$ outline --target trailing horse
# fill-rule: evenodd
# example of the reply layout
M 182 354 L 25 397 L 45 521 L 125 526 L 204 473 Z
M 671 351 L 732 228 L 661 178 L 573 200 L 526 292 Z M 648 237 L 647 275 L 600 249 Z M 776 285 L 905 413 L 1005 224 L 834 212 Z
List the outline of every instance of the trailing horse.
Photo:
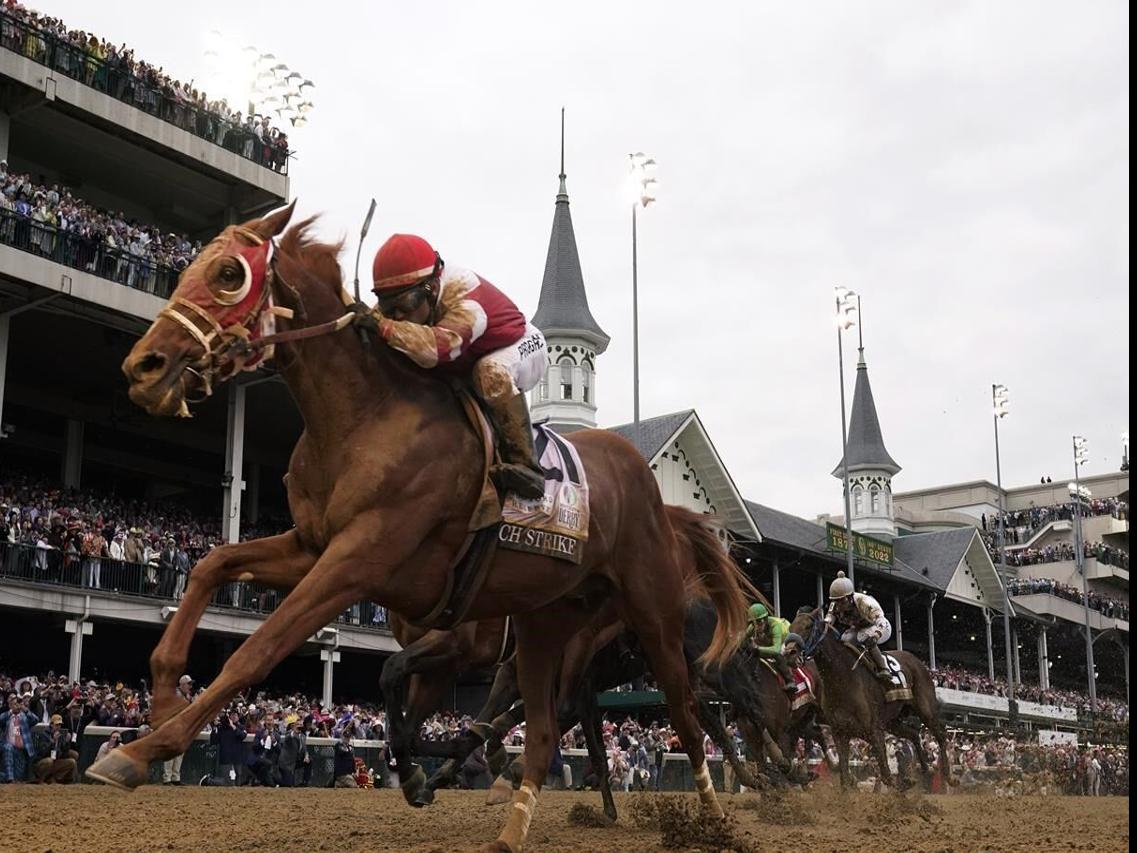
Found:
M 853 782 L 849 769 L 849 740 L 854 737 L 867 741 L 876 756 L 881 779 L 887 784 L 892 784 L 883 735 L 886 731 L 911 742 L 925 778 L 929 779 L 930 771 L 918 730 L 921 722 L 930 730 L 939 747 L 939 769 L 944 783 L 952 784 L 945 726 L 938 715 L 940 709 L 933 682 L 926 666 L 912 654 L 901 651 L 888 652 L 899 663 L 912 697 L 904 701 L 887 701 L 886 688 L 861 659 L 863 655 L 842 642 L 836 631 L 825 619 L 822 610 L 803 607 L 798 611 L 790 630 L 803 638 L 801 655 L 816 660 L 822 683 L 821 704 L 825 722 L 829 725 L 837 747 L 842 785 L 849 786 Z M 914 721 L 905 715 L 913 712 L 918 719 Z
M 312 219 L 284 231 L 293 213 L 292 205 L 264 218 L 224 229 L 185 270 L 170 301 L 123 362 L 131 399 L 152 415 L 188 415 L 187 394 L 201 397 L 275 350 L 277 364 L 302 414 L 305 427 L 288 464 L 287 493 L 295 528 L 282 535 L 215 548 L 195 568 L 179 606 L 152 655 L 154 733 L 113 752 L 87 770 L 91 777 L 129 790 L 145 782 L 150 762 L 179 755 L 240 689 L 263 680 L 276 665 L 353 603 L 369 598 L 416 622 L 436 613 L 453 584 L 452 563 L 467 541 L 472 518 L 486 487 L 484 448 L 452 387 L 381 343 L 352 333 L 352 324 L 366 313 L 345 294 L 337 257 L 341 247 L 319 243 L 309 235 Z M 590 523 L 587 550 L 579 566 L 538 555 L 501 551 L 463 614 L 470 621 L 515 614 L 520 691 L 529 709 L 526 776 L 492 851 L 520 851 L 527 833 L 556 737 L 552 689 L 564 644 L 589 618 L 599 600 L 613 599 L 647 653 L 691 762 L 702 802 L 715 816 L 723 814 L 709 779 L 681 638 L 673 628 L 683 619 L 683 579 L 675 559 L 675 541 L 652 471 L 631 443 L 607 431 L 583 430 L 570 436 L 590 476 Z M 217 586 L 236 580 L 259 582 L 288 592 L 279 606 L 227 661 L 207 690 L 188 706 L 174 692 L 198 622 Z M 705 580 L 720 622 L 705 659 L 716 663 L 729 657 L 744 629 L 746 599 L 741 574 L 718 566 Z M 403 782 L 414 770 L 399 763 Z

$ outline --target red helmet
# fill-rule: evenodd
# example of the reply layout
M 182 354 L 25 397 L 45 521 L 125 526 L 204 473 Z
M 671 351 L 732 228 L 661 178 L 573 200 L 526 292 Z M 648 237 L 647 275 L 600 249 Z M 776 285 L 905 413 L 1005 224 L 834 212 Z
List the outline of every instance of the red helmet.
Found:
M 373 265 L 373 292 L 402 288 L 422 280 L 438 272 L 442 266 L 442 262 L 438 254 L 426 240 L 415 235 L 403 234 L 394 234 L 378 250 Z

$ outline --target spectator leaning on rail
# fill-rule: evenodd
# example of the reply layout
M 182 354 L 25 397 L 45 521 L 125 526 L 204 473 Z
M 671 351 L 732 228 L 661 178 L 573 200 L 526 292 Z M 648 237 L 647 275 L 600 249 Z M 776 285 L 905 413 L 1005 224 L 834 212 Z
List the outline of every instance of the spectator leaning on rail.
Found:
M 427 241 L 415 235 L 397 234 L 388 239 L 377 252 L 373 266 L 374 292 L 377 296 L 378 331 L 391 347 L 407 355 L 422 368 L 448 367 L 472 378 L 474 389 L 492 412 L 502 461 L 491 469 L 491 477 L 501 491 L 512 491 L 525 498 L 538 499 L 544 496 L 544 475 L 536 457 L 525 393 L 535 387 L 548 370 L 548 353 L 544 338 L 505 294 L 472 271 L 446 267 L 441 257 Z

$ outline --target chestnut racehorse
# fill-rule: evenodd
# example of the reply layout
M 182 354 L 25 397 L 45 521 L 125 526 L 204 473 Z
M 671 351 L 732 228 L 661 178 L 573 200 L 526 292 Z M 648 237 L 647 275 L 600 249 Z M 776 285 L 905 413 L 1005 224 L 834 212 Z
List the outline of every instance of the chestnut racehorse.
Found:
M 304 429 L 290 460 L 286 489 L 295 528 L 281 535 L 215 548 L 194 569 L 182 601 L 151 657 L 155 731 L 94 763 L 88 776 L 126 789 L 145 783 L 150 762 L 179 755 L 240 689 L 262 681 L 275 666 L 353 603 L 368 598 L 415 621 L 432 614 L 442 597 L 485 481 L 483 447 L 449 384 L 372 338 L 367 343 L 355 333 L 337 257 L 341 247 L 319 243 L 308 234 L 312 219 L 286 230 L 293 205 L 264 218 L 224 229 L 184 271 L 168 304 L 122 364 L 132 400 L 153 415 L 185 415 L 187 394 L 202 395 L 256 362 L 268 341 L 275 343 L 277 363 L 303 417 Z M 466 614 L 468 621 L 515 614 L 519 686 L 528 710 L 526 773 L 499 838 L 486 850 L 518 852 L 525 840 L 555 743 L 554 680 L 564 644 L 603 599 L 613 600 L 648 655 L 691 763 L 702 804 L 715 816 L 723 814 L 710 781 L 682 646 L 683 580 L 674 555 L 676 544 L 653 474 L 633 444 L 608 431 L 582 430 L 571 435 L 590 478 L 590 527 L 586 552 L 580 566 L 538 555 L 501 551 Z M 228 660 L 210 686 L 189 706 L 174 694 L 198 622 L 217 586 L 239 579 L 289 591 L 279 606 Z M 719 617 L 718 630 L 705 658 L 713 664 L 729 656 L 745 629 L 745 582 L 734 566 L 703 578 Z
M 849 740 L 854 737 L 867 741 L 876 756 L 881 779 L 886 784 L 893 784 L 885 749 L 884 735 L 886 731 L 911 742 L 926 781 L 930 772 L 919 729 L 921 723 L 930 730 L 939 747 L 939 770 L 944 784 L 954 784 L 951 774 L 945 727 L 939 715 L 940 706 L 930 674 L 924 663 L 910 653 L 899 651 L 888 652 L 901 666 L 913 697 L 908 701 L 886 701 L 884 687 L 858 653 L 849 648 L 825 619 L 823 610 L 804 607 L 798 611 L 790 630 L 803 638 L 800 654 L 816 661 L 822 684 L 820 699 L 824 720 L 829 725 L 837 748 L 842 786 L 850 786 L 853 782 L 849 769 Z M 794 654 L 799 650 L 791 648 L 787 653 Z M 913 711 L 918 720 L 909 718 Z

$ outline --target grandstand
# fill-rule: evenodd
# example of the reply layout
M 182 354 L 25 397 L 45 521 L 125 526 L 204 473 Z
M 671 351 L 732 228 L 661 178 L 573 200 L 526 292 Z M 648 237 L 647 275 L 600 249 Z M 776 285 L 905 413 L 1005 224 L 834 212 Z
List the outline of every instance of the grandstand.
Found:
M 253 218 L 287 201 L 288 171 L 275 159 L 249 155 L 245 145 L 228 145 L 214 118 L 183 103 L 169 87 L 114 76 L 115 69 L 5 7 L 0 24 L 0 186 L 7 201 L 0 213 L 0 491 L 9 499 L 69 506 L 84 520 L 129 529 L 176 515 L 198 519 L 196 542 L 186 536 L 186 546 L 200 551 L 213 542 L 238 540 L 243 528 L 269 532 L 287 516 L 281 479 L 301 423 L 286 389 L 268 373 L 257 374 L 201 405 L 192 420 L 164 421 L 149 418 L 127 400 L 119 366 L 132 344 L 154 319 L 197 244 L 212 237 L 226 224 Z M 34 544 L 6 548 L 0 571 L 0 604 L 8 630 L 35 638 L 14 662 L 6 650 L 4 665 L 82 672 L 113 671 L 118 679 L 144 677 L 150 650 L 176 602 L 174 578 L 161 568 L 125 562 L 104 570 L 99 588 L 83 585 L 80 563 L 68 561 L 63 536 L 75 527 L 67 518 L 56 550 L 37 564 Z M 319 692 L 335 664 L 345 681 L 374 690 L 379 655 L 397 648 L 374 608 L 359 608 L 280 670 L 281 680 Z M 194 666 L 209 675 L 276 601 L 261 589 L 224 589 L 203 623 L 203 638 L 194 648 Z M 156 550 L 161 524 L 153 522 Z
M 0 504 L 48 516 L 42 549 L 34 536 L 0 542 L 0 611 L 17 636 L 34 636 L 37 642 L 0 654 L 0 671 L 63 671 L 132 680 L 148 676 L 147 658 L 184 585 L 175 548 L 184 547 L 191 562 L 214 544 L 276 531 L 289 523 L 281 479 L 302 424 L 286 389 L 268 370 L 246 375 L 197 407 L 191 420 L 152 419 L 128 401 L 118 365 L 162 306 L 194 248 L 226 226 L 284 204 L 290 194 L 287 164 L 233 142 L 221 119 L 150 86 L 118 86 L 110 68 L 4 11 L 0 25 L 0 250 Z M 943 684 L 952 714 L 971 721 L 1005 719 L 1008 705 L 975 698 L 997 692 L 995 673 L 1004 673 L 1000 584 L 977 512 L 922 511 L 911 494 L 897 496 L 895 561 L 890 565 L 858 560 L 857 587 L 878 597 L 894 623 L 894 643 L 937 665 L 987 675 L 984 690 Z M 825 526 L 743 498 L 696 412 L 687 410 L 613 428 L 632 440 L 651 464 L 666 501 L 719 514 L 739 543 L 738 558 L 780 611 L 819 602 L 845 557 L 827 546 Z M 596 423 L 596 360 L 609 343 L 588 308 L 562 173 L 539 306 L 533 318 L 546 332 L 558 371 L 534 391 L 534 409 L 566 430 Z M 1025 588 L 1015 596 L 1013 665 L 1023 682 L 1053 694 L 1023 708 L 1027 723 L 1077 727 L 1078 699 L 1057 701 L 1057 689 L 1084 689 L 1086 677 L 1078 605 L 1060 596 Z M 284 690 L 375 698 L 381 659 L 397 649 L 381 609 L 364 602 L 318 635 L 271 677 Z M 1100 686 L 1124 697 L 1128 682 L 1128 521 L 1108 514 L 1087 523 L 1087 541 L 1104 541 L 1122 557 L 1094 556 L 1094 586 L 1124 600 L 1125 620 L 1095 609 L 1098 635 L 1124 640 L 1097 644 Z M 238 582 L 218 591 L 193 650 L 194 675 L 205 681 L 276 604 L 275 593 Z M 1058 514 L 1011 549 L 1014 553 L 1055 545 L 1070 524 Z M 98 558 L 97 582 L 83 550 L 84 535 L 100 535 L 108 549 L 123 530 L 123 559 Z M 1071 581 L 1069 560 L 1036 564 L 1024 555 L 1019 577 Z M 1011 509 L 1062 505 L 1064 499 L 1009 491 Z M 471 711 L 485 692 L 476 678 L 453 697 L 453 707 Z M 1128 498 L 1128 476 L 1108 476 L 1101 497 Z M 962 504 L 995 506 L 991 484 L 969 484 L 980 497 Z M 162 556 L 171 537 L 175 556 Z

